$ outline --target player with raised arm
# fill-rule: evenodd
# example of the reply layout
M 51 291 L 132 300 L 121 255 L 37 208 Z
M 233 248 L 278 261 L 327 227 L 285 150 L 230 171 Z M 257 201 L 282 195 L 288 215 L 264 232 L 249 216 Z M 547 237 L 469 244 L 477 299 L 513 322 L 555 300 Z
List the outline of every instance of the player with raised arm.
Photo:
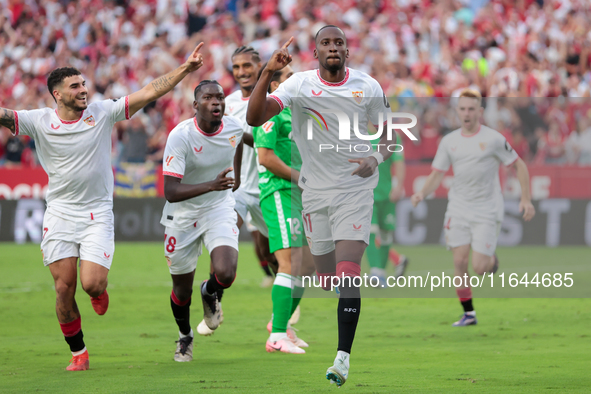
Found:
M 260 202 L 261 208 L 269 233 L 270 252 L 274 253 L 278 262 L 278 270 L 272 290 L 273 316 L 267 327 L 270 335 L 266 343 L 266 350 L 270 352 L 281 351 L 285 353 L 305 354 L 303 347 L 309 347 L 306 342 L 297 337 L 294 329 L 288 325 L 289 320 L 299 304 L 304 290 L 301 284 L 301 275 L 310 275 L 313 271 L 313 264 L 310 260 L 309 248 L 305 244 L 302 225 L 301 192 L 297 186 L 301 164 L 301 157 L 292 138 L 291 110 L 286 109 L 261 126 L 253 128 L 254 144 L 257 154 L 259 174 Z M 287 66 L 273 75 L 269 88 L 269 94 L 275 90 L 293 74 L 291 67 Z
M 164 247 L 173 284 L 170 300 L 174 317 L 179 328 L 179 338 L 174 356 L 175 361 L 184 362 L 192 360 L 193 342 L 193 331 L 190 324 L 190 309 L 195 271 L 203 244 L 210 253 L 212 272 L 209 279 L 202 282 L 200 289 L 204 313 L 204 321 L 210 330 L 215 330 L 220 323 L 221 312 L 217 292 L 229 288 L 235 279 L 238 255 L 238 229 L 236 225 L 237 214 L 234 210 L 235 202 L 232 191 L 238 188 L 242 155 L 243 124 L 232 116 L 224 116 L 225 98 L 222 87 L 215 80 L 204 80 L 195 88 L 193 108 L 197 111 L 195 117 L 179 123 L 170 133 L 165 148 L 163 168 L 165 197 L 167 201 L 160 222 L 166 227 Z M 234 168 L 237 181 L 227 174 Z
M 73 355 L 70 365 L 66 369 L 70 371 L 88 370 L 89 358 L 83 338 L 80 313 L 75 299 L 78 259 L 80 270 L 80 281 L 85 292 L 90 295 L 92 305 L 97 314 L 103 315 L 108 309 L 107 276 L 112 263 L 114 248 L 113 192 L 114 179 L 111 164 L 111 133 L 115 123 L 129 118 L 146 105 L 170 91 L 185 77 L 202 66 L 203 58 L 199 51 L 204 43 L 200 43 L 184 63 L 172 72 L 158 78 L 140 90 L 125 97 L 88 104 L 86 83 L 79 70 L 69 67 L 59 68 L 52 71 L 47 80 L 48 89 L 57 104 L 57 109 L 46 108 L 27 111 L 16 111 L 0 108 L 0 124 L 10 129 L 14 135 L 24 134 L 34 138 L 40 162 L 49 177 L 49 182 L 46 200 L 47 206 L 43 224 L 43 239 L 41 245 L 44 265 L 48 267 L 55 281 L 56 299 L 56 310 L 61 329 Z
M 387 262 L 390 258 L 395 268 L 395 277 L 397 278 L 403 275 L 408 264 L 409 259 L 391 247 L 394 242 L 394 235 L 396 223 L 396 202 L 404 196 L 404 182 L 406 171 L 403 151 L 396 150 L 384 164 L 378 167 L 379 175 L 379 180 L 374 192 L 374 202 L 370 242 L 366 250 L 366 254 L 370 269 L 370 276 L 379 278 L 379 288 L 387 287 L 385 274 Z M 401 145 L 400 135 L 396 136 L 396 144 Z
M 303 190 L 302 196 L 304 227 L 319 278 L 330 287 L 331 279 L 335 276 L 346 279 L 341 281 L 337 312 L 338 324 L 338 347 L 334 365 L 328 368 L 326 376 L 332 383 L 344 384 L 349 374 L 349 358 L 360 313 L 360 289 L 354 286 L 352 279 L 360 276 L 360 264 L 365 249 L 369 241 L 373 202 L 373 191 L 378 181 L 377 166 L 392 155 L 392 150 L 382 149 L 372 154 L 371 142 L 354 134 L 346 141 L 357 147 L 362 147 L 360 151 L 352 149 L 319 151 L 322 145 L 339 145 L 339 121 L 334 111 L 349 115 L 357 112 L 359 125 L 366 125 L 370 120 L 375 126 L 391 112 L 388 103 L 378 82 L 365 73 L 346 67 L 346 60 L 349 55 L 345 33 L 336 26 L 328 25 L 320 29 L 315 38 L 314 56 L 318 59 L 320 69 L 295 73 L 267 98 L 266 93 L 274 72 L 282 69 L 292 61 L 288 49 L 293 37 L 272 55 L 250 98 L 246 121 L 253 126 L 260 126 L 287 107 L 291 107 L 293 137 L 302 156 L 302 166 L 298 184 Z M 322 126 L 308 122 L 310 112 L 324 114 Z M 388 134 L 384 132 L 380 140 L 381 146 L 388 146 Z M 315 129 L 316 133 L 306 133 L 306 124 Z M 339 108 L 335 108 L 331 98 L 338 98 Z M 367 134 L 367 129 L 361 127 L 362 133 Z
M 421 191 L 410 197 L 414 207 L 439 186 L 445 174 L 452 165 L 454 174 L 453 182 L 448 194 L 449 199 L 444 221 L 445 236 L 447 247 L 452 250 L 456 277 L 468 274 L 470 251 L 472 248 L 472 266 L 476 274 L 496 273 L 499 263 L 495 251 L 499 232 L 504 213 L 504 205 L 499 178 L 499 165 L 511 166 L 515 169 L 521 188 L 521 200 L 518 207 L 523 213 L 523 219 L 529 221 L 535 216 L 535 210 L 531 202 L 528 170 L 526 165 L 500 133 L 479 123 L 483 112 L 481 93 L 469 89 L 462 91 L 457 101 L 457 113 L 461 123 L 461 127 L 442 138 L 432 164 L 432 170 Z M 471 287 L 456 287 L 456 292 L 464 310 L 463 317 L 452 326 L 465 326 L 478 324 L 473 306 Z

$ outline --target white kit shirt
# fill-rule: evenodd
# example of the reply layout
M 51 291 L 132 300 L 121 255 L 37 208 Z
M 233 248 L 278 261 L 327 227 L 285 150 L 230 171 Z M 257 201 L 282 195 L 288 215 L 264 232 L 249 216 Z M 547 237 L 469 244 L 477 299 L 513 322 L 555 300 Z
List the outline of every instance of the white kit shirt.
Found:
M 196 118 L 192 118 L 179 123 L 169 134 L 164 153 L 163 170 L 163 175 L 180 178 L 182 184 L 200 184 L 214 180 L 223 170 L 233 166 L 235 153 L 243 135 L 243 124 L 237 119 L 230 116 L 224 116 L 218 131 L 212 134 L 206 134 L 198 127 Z M 193 226 L 203 212 L 208 212 L 213 208 L 220 205 L 229 205 L 233 208 L 235 203 L 232 189 L 220 191 L 214 191 L 180 202 L 174 203 L 166 202 L 160 223 L 167 227 L 176 228 L 182 228 Z M 226 176 L 233 177 L 233 171 Z
M 250 194 L 258 196 L 260 192 L 258 185 L 258 173 L 256 155 L 254 149 L 247 145 L 244 145 L 243 152 L 241 172 L 241 179 L 240 188 L 241 190 Z M 225 97 L 225 113 L 237 118 L 242 122 L 244 131 L 245 132 L 252 134 L 252 127 L 246 123 L 246 115 L 249 98 L 244 98 L 240 89 Z
M 502 221 L 504 213 L 503 199 L 499 177 L 499 163 L 509 166 L 519 158 L 502 134 L 486 126 L 482 125 L 477 133 L 470 135 L 464 135 L 460 129 L 454 131 L 442 138 L 432 165 L 433 169 L 445 172 L 452 166 L 454 174 L 452 185 L 448 194 L 449 201 L 447 211 L 449 215 L 462 217 L 470 221 Z
M 372 189 L 378 184 L 378 171 L 368 178 L 350 175 L 359 165 L 348 160 L 368 157 L 373 153 L 371 140 L 362 140 L 353 133 L 354 113 L 358 114 L 358 127 L 360 135 L 368 135 L 367 124 L 378 125 L 382 113 L 382 124 L 387 119 L 386 114 L 391 112 L 389 104 L 378 82 L 367 74 L 347 67 L 345 79 L 338 83 L 330 83 L 322 79 L 318 69 L 296 73 L 284 82 L 269 96 L 277 101 L 281 108 L 290 107 L 292 111 L 292 128 L 293 136 L 302 158 L 302 163 L 299 184 L 303 189 L 321 193 L 338 193 Z M 322 111 L 339 110 L 348 116 L 350 123 L 350 140 L 339 140 L 339 122 L 336 114 Z M 313 137 L 309 139 L 308 124 L 312 125 Z M 335 149 L 324 149 L 333 145 Z M 396 138 L 393 134 L 394 143 Z
M 129 119 L 129 108 L 128 97 L 117 99 L 105 100 L 89 104 L 77 121 L 65 121 L 60 119 L 56 110 L 48 108 L 26 111 L 15 111 L 15 134 L 28 135 L 34 139 L 39 161 L 49 177 L 49 181 L 46 198 L 48 209 L 78 217 L 89 217 L 94 214 L 112 210 L 114 178 L 111 163 L 111 135 L 114 124 L 119 121 Z

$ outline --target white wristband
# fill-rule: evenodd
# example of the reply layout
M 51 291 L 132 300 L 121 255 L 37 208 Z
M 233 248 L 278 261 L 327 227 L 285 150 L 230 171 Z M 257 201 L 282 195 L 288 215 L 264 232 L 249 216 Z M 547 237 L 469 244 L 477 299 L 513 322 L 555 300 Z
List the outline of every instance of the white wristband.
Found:
M 379 152 L 375 152 L 370 156 L 374 157 L 377 161 L 378 165 L 382 163 L 383 163 L 384 159 L 383 155 Z

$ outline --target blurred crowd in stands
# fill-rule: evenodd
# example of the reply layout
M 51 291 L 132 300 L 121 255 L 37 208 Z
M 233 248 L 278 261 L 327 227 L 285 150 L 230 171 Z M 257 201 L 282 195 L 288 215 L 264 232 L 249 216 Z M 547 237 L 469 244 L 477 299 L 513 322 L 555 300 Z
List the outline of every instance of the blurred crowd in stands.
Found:
M 276 0 L 0 0 L 0 108 L 31 109 L 55 105 L 46 87 L 46 75 L 54 68 L 69 65 L 79 68 L 86 78 L 90 101 L 127 95 L 180 64 L 200 40 L 204 42 L 205 66 L 185 80 L 170 94 L 150 105 L 129 121 L 118 123 L 113 133 L 113 162 L 160 162 L 168 132 L 180 121 L 192 116 L 193 89 L 201 79 L 217 79 L 228 94 L 237 89 L 231 70 L 231 55 L 239 45 L 253 45 L 264 60 L 291 36 L 296 37 L 291 49 L 294 70 L 299 71 L 318 68 L 313 53 L 315 32 L 324 24 L 340 25 L 347 35 L 350 54 L 348 66 L 367 72 L 379 81 L 388 97 L 402 106 L 413 105 L 419 109 L 420 124 L 412 130 L 420 140 L 415 145 L 405 138 L 405 149 L 409 162 L 430 162 L 441 137 L 458 126 L 445 98 L 456 97 L 462 89 L 468 87 L 479 90 L 486 99 L 485 123 L 504 133 L 518 153 L 530 163 L 591 165 L 591 100 L 590 96 L 591 0 Z M 37 166 L 34 142 L 25 137 L 12 137 L 6 128 L 0 131 L 0 166 Z

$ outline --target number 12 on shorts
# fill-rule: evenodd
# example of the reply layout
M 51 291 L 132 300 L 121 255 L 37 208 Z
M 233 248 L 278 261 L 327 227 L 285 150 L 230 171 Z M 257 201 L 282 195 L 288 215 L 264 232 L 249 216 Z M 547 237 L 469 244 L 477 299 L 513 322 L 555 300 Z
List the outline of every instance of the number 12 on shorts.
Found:
M 312 232 L 312 227 L 310 215 L 309 213 L 307 214 L 303 213 L 302 215 L 303 219 L 306 229 L 308 232 Z

